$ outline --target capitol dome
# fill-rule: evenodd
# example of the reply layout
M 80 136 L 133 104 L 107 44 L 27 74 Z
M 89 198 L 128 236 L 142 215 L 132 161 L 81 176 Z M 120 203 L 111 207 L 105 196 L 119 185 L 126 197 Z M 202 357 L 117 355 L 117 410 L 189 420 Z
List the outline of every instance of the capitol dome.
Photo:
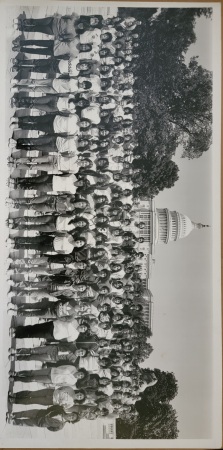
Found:
M 176 211 L 170 211 L 167 209 L 156 209 L 156 243 L 166 243 L 187 237 L 193 229 L 198 228 L 202 228 L 206 225 L 197 224 L 190 220 L 187 216 Z

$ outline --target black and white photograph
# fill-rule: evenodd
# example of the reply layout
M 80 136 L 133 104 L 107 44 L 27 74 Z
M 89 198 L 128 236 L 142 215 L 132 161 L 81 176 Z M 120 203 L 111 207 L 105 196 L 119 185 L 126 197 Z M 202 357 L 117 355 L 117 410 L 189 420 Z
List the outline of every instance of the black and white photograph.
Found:
M 221 5 L 217 3 L 150 3 L 63 1 L 37 1 L 1 2 L 1 160 L 1 247 L 0 268 L 2 299 L 1 305 L 0 424 L 0 447 L 115 448 L 221 448 L 221 299 L 220 276 L 220 69 L 221 65 L 220 32 Z

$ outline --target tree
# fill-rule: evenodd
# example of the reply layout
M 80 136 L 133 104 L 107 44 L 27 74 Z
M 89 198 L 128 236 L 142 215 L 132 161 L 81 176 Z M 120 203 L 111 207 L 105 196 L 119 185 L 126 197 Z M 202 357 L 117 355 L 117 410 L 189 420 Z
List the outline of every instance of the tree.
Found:
M 138 196 L 145 195 L 154 196 L 166 188 L 171 188 L 178 179 L 179 178 L 178 173 L 179 169 L 176 163 L 172 161 L 169 157 L 165 155 L 160 157 L 159 155 L 154 155 L 153 158 L 147 158 L 143 157 L 139 160 L 135 160 L 135 168 L 137 168 L 137 164 L 141 169 L 140 172 L 136 174 L 133 174 L 133 183 L 137 182 L 140 186 L 133 189 L 134 196 Z
M 142 397 L 142 401 L 145 401 L 152 404 L 161 403 L 168 403 L 175 398 L 178 392 L 178 385 L 175 376 L 172 372 L 168 372 L 162 371 L 158 369 L 154 369 L 154 372 L 158 380 L 156 384 L 150 387 L 147 387 L 143 393 Z M 141 402 L 137 402 L 137 411 L 141 410 Z
M 116 420 L 116 435 L 117 439 L 176 439 L 178 435 L 177 422 L 178 424 L 176 411 L 171 405 L 161 404 L 157 404 L 155 408 L 150 407 L 146 409 L 146 413 L 143 417 L 138 415 L 137 419 L 133 422 L 124 421 L 120 419 Z

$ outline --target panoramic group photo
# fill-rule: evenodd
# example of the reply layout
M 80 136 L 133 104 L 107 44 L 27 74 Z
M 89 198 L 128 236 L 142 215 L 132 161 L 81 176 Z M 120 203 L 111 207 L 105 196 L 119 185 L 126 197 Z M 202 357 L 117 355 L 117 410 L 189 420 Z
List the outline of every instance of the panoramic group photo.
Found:
M 191 440 L 195 448 L 220 436 L 220 404 L 216 404 L 216 396 L 221 397 L 220 371 L 215 370 L 217 342 L 220 346 L 220 296 L 214 290 L 214 276 L 218 276 L 218 257 L 213 270 L 213 244 L 219 235 L 216 225 L 219 205 L 213 206 L 219 195 L 213 183 L 218 183 L 220 146 L 215 121 L 214 93 L 218 48 L 220 7 L 209 4 L 128 3 L 104 2 L 24 2 L 8 2 L 2 9 L 2 68 L 1 237 L 2 241 L 1 270 L 2 305 L 0 443 L 6 447 L 63 447 L 126 446 L 152 446 L 156 441 L 165 446 Z M 212 174 L 217 159 L 215 181 Z

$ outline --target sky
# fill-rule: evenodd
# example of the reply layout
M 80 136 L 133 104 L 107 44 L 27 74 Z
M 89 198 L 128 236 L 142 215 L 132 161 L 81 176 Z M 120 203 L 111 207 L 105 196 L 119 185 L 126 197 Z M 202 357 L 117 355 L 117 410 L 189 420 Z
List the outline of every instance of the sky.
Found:
M 211 422 L 210 417 L 212 369 L 210 362 L 212 355 L 212 331 L 211 327 L 212 313 L 212 279 L 211 275 L 212 261 L 212 228 L 206 228 L 201 230 L 194 230 L 188 237 L 176 242 L 156 246 L 155 255 L 155 261 L 150 287 L 154 297 L 154 309 L 153 336 L 150 341 L 154 350 L 146 364 L 150 367 L 173 372 L 178 380 L 179 390 L 178 395 L 171 404 L 177 409 L 179 422 L 178 426 L 180 431 L 179 438 L 183 439 L 196 438 L 211 438 Z M 155 198 L 156 207 L 174 210 L 185 214 L 193 221 L 211 225 L 212 207 L 211 173 L 212 155 L 212 148 L 198 159 L 188 160 L 180 157 L 181 153 L 180 148 L 173 160 L 179 165 L 179 179 L 173 188 L 167 189 Z M 200 64 L 208 69 L 212 69 L 211 52 L 211 38 L 212 20 L 202 18 L 197 20 L 196 27 L 197 42 L 189 48 L 186 60 L 193 56 L 198 55 Z

